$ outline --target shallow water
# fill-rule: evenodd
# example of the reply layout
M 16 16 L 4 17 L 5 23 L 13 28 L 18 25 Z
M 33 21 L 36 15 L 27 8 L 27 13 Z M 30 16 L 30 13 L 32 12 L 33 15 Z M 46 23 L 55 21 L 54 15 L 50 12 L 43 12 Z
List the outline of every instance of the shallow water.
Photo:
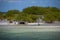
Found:
M 25 28 L 25 27 L 18 27 L 18 26 L 0 26 L 0 40 L 60 40 L 60 31 L 54 31 L 52 29 L 48 29 L 46 30 L 46 29 L 33 29 L 33 28 L 32 29 L 31 28 L 29 29 L 29 28 Z M 45 30 L 45 31 L 40 31 L 40 30 Z M 54 30 L 55 30 L 55 29 Z M 57 30 L 57 29 L 56 29 Z M 48 30 L 48 31 L 47 30 Z M 51 31 L 50 30 L 51 30 Z

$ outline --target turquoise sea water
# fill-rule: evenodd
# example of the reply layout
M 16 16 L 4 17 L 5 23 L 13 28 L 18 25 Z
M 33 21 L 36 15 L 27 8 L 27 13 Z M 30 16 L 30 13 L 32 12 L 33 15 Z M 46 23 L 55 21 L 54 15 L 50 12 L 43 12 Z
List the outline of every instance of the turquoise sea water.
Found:
M 13 27 L 8 27 L 7 29 L 7 26 L 1 27 L 0 25 L 0 40 L 60 40 L 60 32 L 58 31 L 38 31 L 40 30 L 36 31 L 33 31 L 33 29 L 26 29 Z

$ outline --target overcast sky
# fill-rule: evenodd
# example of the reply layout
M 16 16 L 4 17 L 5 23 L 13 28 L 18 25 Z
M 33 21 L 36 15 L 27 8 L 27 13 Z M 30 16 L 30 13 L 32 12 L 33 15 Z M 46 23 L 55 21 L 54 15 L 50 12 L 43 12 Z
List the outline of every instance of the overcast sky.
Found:
M 50 6 L 51 7 L 55 7 L 60 8 L 60 0 L 0 0 L 0 11 L 5 12 L 9 10 L 14 10 L 14 9 L 18 10 L 22 10 L 24 8 L 31 6 L 37 6 L 46 7 Z

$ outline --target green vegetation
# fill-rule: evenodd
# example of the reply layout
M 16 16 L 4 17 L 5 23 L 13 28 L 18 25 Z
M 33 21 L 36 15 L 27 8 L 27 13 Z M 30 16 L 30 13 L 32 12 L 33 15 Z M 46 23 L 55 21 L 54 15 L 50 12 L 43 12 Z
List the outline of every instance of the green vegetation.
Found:
M 19 10 L 9 10 L 8 12 L 7 10 L 5 17 L 6 15 L 6 19 L 11 20 L 15 20 L 19 13 L 20 13 Z
M 0 12 L 0 18 L 1 20 L 5 18 L 5 16 L 4 12 Z
M 18 10 L 8 10 L 5 14 L 2 12 L 0 12 L 0 19 L 4 19 L 4 18 L 11 21 L 11 20 L 14 21 L 12 20 L 19 21 L 23 21 L 32 22 L 36 22 L 36 20 L 40 17 L 37 15 L 42 15 L 43 17 L 43 19 L 42 17 L 43 21 L 48 22 L 60 21 L 60 9 L 59 9 L 55 7 L 41 7 L 34 6 L 30 7 L 24 8 L 22 12 L 21 12 Z
M 17 16 L 16 20 L 18 21 L 22 21 L 31 22 L 37 21 L 35 20 L 39 17 L 38 16 L 29 14 L 21 13 Z

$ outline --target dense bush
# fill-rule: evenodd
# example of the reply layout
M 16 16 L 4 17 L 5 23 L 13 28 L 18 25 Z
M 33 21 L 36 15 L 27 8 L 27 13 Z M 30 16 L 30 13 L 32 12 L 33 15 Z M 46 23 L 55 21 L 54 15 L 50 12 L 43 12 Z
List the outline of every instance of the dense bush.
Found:
M 2 12 L 0 12 L 0 19 L 5 18 L 9 20 L 24 21 L 31 22 L 35 22 L 36 20 L 36 19 L 40 18 L 36 15 L 41 15 L 45 18 L 41 18 L 43 19 L 43 21 L 49 22 L 47 21 L 51 22 L 56 21 L 60 21 L 60 9 L 59 9 L 55 7 L 41 7 L 34 6 L 30 7 L 24 8 L 22 12 L 21 12 L 18 10 L 8 10 L 5 14 Z M 3 16 L 3 14 L 4 14 L 4 15 Z

